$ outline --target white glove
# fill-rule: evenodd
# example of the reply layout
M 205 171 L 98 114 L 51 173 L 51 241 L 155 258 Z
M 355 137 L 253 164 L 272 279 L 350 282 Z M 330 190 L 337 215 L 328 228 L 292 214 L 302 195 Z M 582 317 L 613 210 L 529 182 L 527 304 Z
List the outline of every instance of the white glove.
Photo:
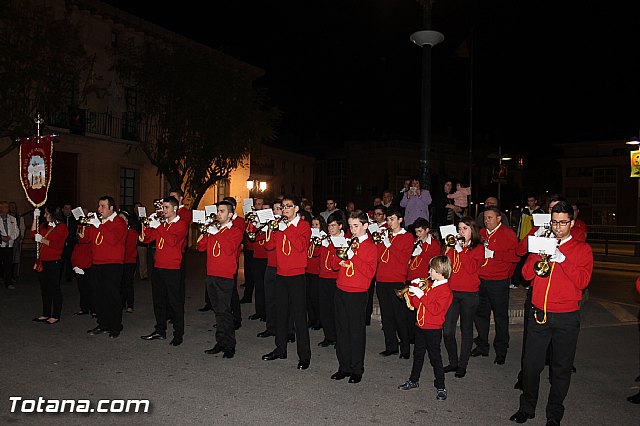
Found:
M 412 253 L 412 256 L 417 256 L 421 254 L 422 252 L 423 251 L 421 246 L 419 244 L 414 250 Z
M 43 237 L 41 234 L 35 234 L 34 238 L 37 243 L 40 243 L 42 241 Z
M 101 225 L 101 221 L 96 217 L 93 217 L 89 222 L 90 225 L 92 225 L 97 228 Z
M 408 291 L 408 293 L 417 297 L 420 298 L 424 295 L 424 291 L 417 286 L 409 286 Z
M 156 219 L 152 219 L 149 223 L 149 228 L 155 229 L 159 227 L 160 225 L 160 221 Z
M 40 216 L 41 212 L 38 208 L 35 208 L 33 212 L 34 216 L 35 217 L 36 217 Z
M 214 235 L 218 233 L 219 231 L 219 229 L 215 226 L 210 226 L 207 228 L 207 232 L 210 234 Z
M 543 227 L 540 227 L 535 231 L 534 236 L 539 237 L 543 236 L 546 233 L 547 229 Z
M 353 258 L 355 254 L 353 250 L 350 247 L 347 252 L 348 259 L 352 259 Z
M 485 254 L 485 259 L 494 258 L 494 251 L 489 249 L 486 246 L 484 250 Z
M 558 249 L 556 249 L 556 250 L 552 256 L 551 255 L 550 260 L 551 262 L 562 263 L 566 258 L 566 256 Z
M 385 247 L 389 248 L 391 245 L 391 241 L 390 241 L 388 232 L 386 232 L 384 238 L 383 236 L 382 242 L 385 246 Z
M 459 241 L 457 241 L 454 247 L 457 253 L 458 251 L 458 253 L 462 252 L 463 249 Z
M 322 241 L 322 247 L 326 247 L 325 248 L 329 246 L 329 239 L 325 239 L 323 240 Z
M 287 226 L 284 222 L 279 222 L 278 228 L 281 232 L 282 231 L 286 230 Z
M 81 268 L 75 267 L 74 266 L 73 270 L 76 274 L 83 275 L 84 275 L 84 271 Z

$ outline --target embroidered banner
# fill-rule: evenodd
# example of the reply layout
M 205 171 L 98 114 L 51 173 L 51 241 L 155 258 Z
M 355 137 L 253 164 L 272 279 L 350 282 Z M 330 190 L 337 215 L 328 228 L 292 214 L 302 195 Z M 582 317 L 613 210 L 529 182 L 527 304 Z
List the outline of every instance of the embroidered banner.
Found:
M 630 176 L 640 178 L 640 150 L 635 150 L 637 151 L 630 151 L 631 167 L 631 172 Z
M 22 186 L 29 202 L 36 208 L 45 204 L 51 180 L 53 147 L 53 141 L 51 136 L 42 136 L 38 137 L 34 136 L 20 140 L 20 177 Z

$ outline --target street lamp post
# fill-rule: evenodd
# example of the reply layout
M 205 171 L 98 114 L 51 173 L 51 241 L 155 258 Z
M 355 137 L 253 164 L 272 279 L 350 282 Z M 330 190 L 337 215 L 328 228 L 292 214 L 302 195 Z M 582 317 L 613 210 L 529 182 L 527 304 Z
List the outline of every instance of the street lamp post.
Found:
M 432 191 L 430 175 L 429 154 L 431 142 L 431 55 L 432 47 L 440 43 L 444 40 L 444 35 L 440 32 L 428 30 L 414 32 L 410 37 L 411 42 L 422 48 L 422 55 L 423 59 L 422 70 L 422 87 L 421 110 L 421 146 L 420 169 L 420 177 L 425 189 Z

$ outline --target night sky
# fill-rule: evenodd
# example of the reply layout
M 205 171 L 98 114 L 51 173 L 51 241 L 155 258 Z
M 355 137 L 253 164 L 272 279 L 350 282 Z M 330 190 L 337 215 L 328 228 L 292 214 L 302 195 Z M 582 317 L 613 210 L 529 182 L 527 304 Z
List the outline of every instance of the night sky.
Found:
M 551 143 L 605 139 L 624 139 L 638 133 L 640 126 L 640 14 L 634 1 L 559 0 L 530 2 L 509 0 L 499 1 L 441 0 L 434 3 L 431 28 L 445 33 L 446 41 L 433 49 L 433 137 L 452 135 L 463 148 L 469 138 L 470 60 L 459 46 L 473 34 L 473 123 L 474 145 L 516 147 L 525 152 L 548 148 Z M 419 139 L 421 57 L 419 48 L 408 41 L 411 33 L 423 28 L 421 6 L 414 0 L 348 0 L 329 2 L 279 1 L 233 1 L 209 2 L 211 13 L 174 3 L 118 1 L 107 2 L 130 13 L 263 68 L 267 74 L 257 83 L 268 89 L 270 103 L 284 111 L 278 130 L 282 143 L 294 139 L 342 142 L 348 139 Z

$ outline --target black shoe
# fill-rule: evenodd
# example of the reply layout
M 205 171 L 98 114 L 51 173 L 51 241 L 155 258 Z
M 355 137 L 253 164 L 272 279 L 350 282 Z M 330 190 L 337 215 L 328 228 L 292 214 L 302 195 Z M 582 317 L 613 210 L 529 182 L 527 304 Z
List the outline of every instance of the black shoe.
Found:
M 212 309 L 213 308 L 209 305 L 207 305 L 203 306 L 204 307 L 198 309 L 198 311 L 203 312 L 211 311 Z
M 257 320 L 261 318 L 261 316 L 260 315 L 256 313 L 256 314 L 251 315 L 248 317 L 250 321 L 251 320 Z
M 547 419 L 546 426 L 560 426 L 560 422 L 554 419 Z
M 248 298 L 244 298 L 244 297 L 240 299 L 240 303 L 243 304 L 245 304 L 252 303 L 252 299 Z
M 278 359 L 286 359 L 287 357 L 286 353 L 283 355 L 281 355 L 277 354 L 276 350 L 262 356 L 262 360 L 266 361 L 270 361 Z
M 174 319 L 173 318 L 169 318 L 168 321 L 169 324 L 173 324 L 174 323 Z
M 576 373 L 577 371 L 575 366 L 572 366 L 572 373 Z
M 480 351 L 478 347 L 475 347 L 471 352 L 471 356 L 474 357 L 482 356 L 484 357 L 488 357 L 489 354 L 484 352 Z
M 362 376 L 362 375 L 355 374 L 351 374 L 348 382 L 351 383 L 357 383 L 361 382 Z
M 636 382 L 640 382 L 640 374 L 635 380 Z
M 220 346 L 216 344 L 213 348 L 203 351 L 207 354 L 212 354 L 214 355 L 219 353 L 223 351 L 223 348 Z
M 628 401 L 634 404 L 640 404 L 640 392 L 638 392 L 638 393 L 632 396 L 627 397 L 627 401 Z
M 399 358 L 402 359 L 410 359 L 410 354 L 408 353 L 406 354 L 400 354 Z
M 365 325 L 368 326 L 372 325 L 371 324 L 371 320 L 369 319 L 365 321 Z
M 448 365 L 444 367 L 444 372 L 447 373 L 451 372 L 455 372 L 457 371 L 457 367 L 456 366 Z
M 466 373 L 466 368 L 458 367 L 454 375 L 457 378 L 461 378 L 465 377 Z
M 141 339 L 146 340 L 164 340 L 166 339 L 166 335 L 165 335 L 155 331 L 148 335 L 140 336 Z
M 257 334 L 257 337 L 264 338 L 274 336 L 276 335 L 267 330 L 266 330 Z
M 506 357 L 503 355 L 498 355 L 495 357 L 494 364 L 500 365 L 504 365 L 506 360 Z
M 312 330 L 317 331 L 322 329 L 322 326 L 318 324 L 315 324 L 310 327 Z
M 170 345 L 174 346 L 178 346 L 182 344 L 184 339 L 175 337 L 171 340 Z
M 309 368 L 310 362 L 309 360 L 305 361 L 301 360 L 301 362 L 300 360 L 297 366 L 297 369 L 301 370 L 305 370 Z
M 397 350 L 385 350 L 381 352 L 380 351 L 379 355 L 386 357 L 397 354 L 400 352 Z
M 97 335 L 102 334 L 109 333 L 109 330 L 105 330 L 101 328 L 99 327 L 101 326 L 98 326 L 93 329 L 87 331 L 88 334 L 91 335 Z
M 333 380 L 341 380 L 347 377 L 350 377 L 351 375 L 350 373 L 346 373 L 341 371 L 338 371 L 332 375 L 331 378 Z
M 294 343 L 296 340 L 295 334 L 289 334 L 288 337 L 288 342 L 290 343 Z
M 535 416 L 534 414 L 528 414 L 521 411 L 518 411 L 510 417 L 510 420 L 520 424 L 525 423 L 528 419 L 532 419 L 536 417 Z
M 236 330 L 240 329 L 242 325 L 241 322 L 234 322 L 234 330 Z
M 234 357 L 235 353 L 235 349 L 233 348 L 228 348 L 223 351 L 223 358 L 225 358 L 230 359 Z
M 120 332 L 118 331 L 112 331 L 110 332 L 108 337 L 113 339 L 114 338 L 118 338 L 120 334 Z
M 319 343 L 318 342 L 318 346 L 322 347 L 326 347 L 333 346 L 335 345 L 335 341 L 330 340 L 326 339 L 325 339 Z

